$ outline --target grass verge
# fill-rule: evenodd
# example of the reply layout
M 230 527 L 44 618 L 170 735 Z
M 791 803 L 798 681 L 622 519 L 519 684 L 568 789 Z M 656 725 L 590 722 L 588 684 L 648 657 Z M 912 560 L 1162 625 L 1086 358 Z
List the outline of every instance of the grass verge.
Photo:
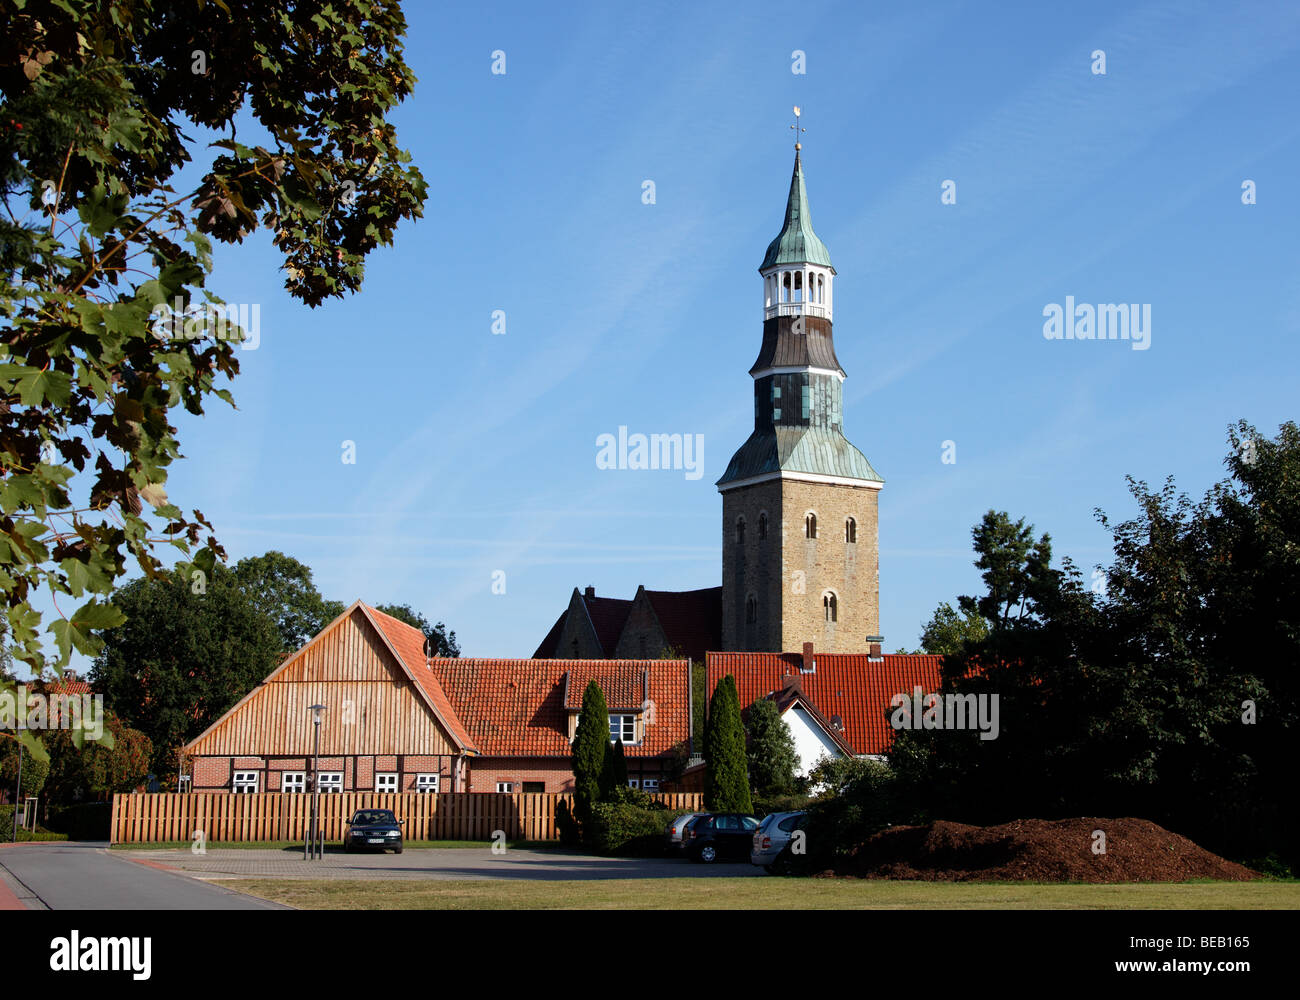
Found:
M 221 886 L 302 909 L 394 910 L 417 909 L 1057 909 L 1300 909 L 1300 884 L 1292 882 L 1222 882 L 1115 884 L 939 883 L 873 880 L 726 877 L 547 881 L 518 879 L 386 881 L 237 879 L 223 880 Z

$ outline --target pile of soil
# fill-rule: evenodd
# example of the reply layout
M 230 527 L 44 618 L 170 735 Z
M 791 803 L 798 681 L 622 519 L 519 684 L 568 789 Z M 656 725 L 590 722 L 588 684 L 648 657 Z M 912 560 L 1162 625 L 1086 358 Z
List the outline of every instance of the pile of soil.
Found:
M 923 826 L 903 826 L 886 829 L 866 841 L 843 864 L 823 875 L 937 881 L 1019 881 L 1104 883 L 1117 882 L 1177 882 L 1195 879 L 1243 881 L 1260 878 L 1257 873 L 1213 854 L 1148 820 L 1133 818 L 1074 818 L 1053 821 L 1026 819 L 987 828 L 942 821 Z M 1105 832 L 1105 853 L 1093 853 L 1096 830 Z

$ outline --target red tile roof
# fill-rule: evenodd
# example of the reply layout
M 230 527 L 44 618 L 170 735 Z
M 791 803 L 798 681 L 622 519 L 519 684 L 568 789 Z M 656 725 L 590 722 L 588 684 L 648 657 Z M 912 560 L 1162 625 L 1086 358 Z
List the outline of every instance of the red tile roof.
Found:
M 454 740 L 469 749 L 476 749 L 457 712 L 448 698 L 435 673 L 428 668 L 424 653 L 425 637 L 422 631 L 363 603 L 362 608 L 389 643 L 419 686 Z
M 565 704 L 566 680 L 570 691 L 584 689 L 588 678 L 598 679 L 611 707 L 634 707 L 617 703 L 633 691 L 647 689 L 654 716 L 642 744 L 625 748 L 628 756 L 651 756 L 665 752 L 688 737 L 687 694 L 690 668 L 686 660 L 588 660 L 444 658 L 432 660 L 432 669 L 465 724 L 471 739 L 482 754 L 493 756 L 568 756 L 571 752 L 568 736 L 569 709 Z M 569 695 L 580 705 L 581 694 Z M 635 698 L 635 707 L 641 706 L 642 697 Z M 646 687 L 635 684 L 639 676 Z
M 721 615 L 722 587 L 714 587 L 684 592 L 645 591 L 670 647 L 698 663 L 704 661 L 707 651 L 721 647 Z
M 574 662 L 574 666 L 565 674 L 563 703 L 566 710 L 581 710 L 583 697 L 588 683 L 593 680 L 598 682 L 609 710 L 640 710 L 649 697 L 648 673 L 643 663 L 636 661 L 615 661 L 586 660 Z
M 707 659 L 707 682 L 710 695 L 723 675 L 735 676 L 742 711 L 756 700 L 782 689 L 788 676 L 797 676 L 803 692 L 826 720 L 838 716 L 844 724 L 840 732 L 857 754 L 880 754 L 888 752 L 893 732 L 887 718 L 890 699 L 901 693 L 910 695 L 917 685 L 927 692 L 939 690 L 942 656 L 927 654 L 886 654 L 881 661 L 871 661 L 866 654 L 815 653 L 815 671 L 801 673 L 803 658 L 799 653 L 709 653 Z

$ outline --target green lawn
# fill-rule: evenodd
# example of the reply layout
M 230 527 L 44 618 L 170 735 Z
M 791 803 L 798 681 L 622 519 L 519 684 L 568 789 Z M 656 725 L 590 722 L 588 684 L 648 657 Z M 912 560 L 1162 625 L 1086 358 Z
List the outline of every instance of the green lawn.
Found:
M 226 849 L 280 849 L 287 852 L 303 850 L 303 842 L 268 841 L 223 842 L 208 841 L 205 846 L 207 850 Z M 408 849 L 467 849 L 490 850 L 493 845 L 492 841 L 429 840 L 423 841 L 407 840 L 403 846 Z M 144 843 L 122 843 L 110 845 L 110 849 L 128 851 L 169 850 L 189 850 L 192 845 L 192 841 L 165 841 Z M 529 850 L 553 850 L 559 847 L 558 842 L 552 841 L 538 842 L 518 841 L 507 844 L 509 848 Z M 335 842 L 326 842 L 325 849 L 329 853 L 342 852 L 342 848 Z
M 244 879 L 222 880 L 222 886 L 299 908 L 372 910 L 409 909 L 1067 909 L 1300 909 L 1300 882 L 1222 882 L 1119 884 L 962 884 L 872 880 L 727 877 L 561 881 L 511 879 L 467 880 L 298 880 Z

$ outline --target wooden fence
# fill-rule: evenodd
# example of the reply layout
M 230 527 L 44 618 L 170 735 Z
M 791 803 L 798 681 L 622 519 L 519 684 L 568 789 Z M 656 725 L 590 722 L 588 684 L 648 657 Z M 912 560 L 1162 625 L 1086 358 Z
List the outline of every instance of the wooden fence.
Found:
M 206 842 L 303 841 L 310 819 L 312 794 L 271 792 L 245 794 L 201 793 L 130 793 L 113 795 L 110 835 L 111 843 L 193 842 L 200 832 Z M 347 820 L 358 808 L 387 808 L 406 821 L 404 832 L 406 840 L 490 840 L 498 829 L 510 840 L 558 840 L 555 814 L 560 801 L 572 802 L 572 794 L 542 793 L 355 793 L 320 794 L 321 826 L 326 842 L 340 843 Z M 660 793 L 651 797 L 673 811 L 688 812 L 702 809 L 701 793 Z

